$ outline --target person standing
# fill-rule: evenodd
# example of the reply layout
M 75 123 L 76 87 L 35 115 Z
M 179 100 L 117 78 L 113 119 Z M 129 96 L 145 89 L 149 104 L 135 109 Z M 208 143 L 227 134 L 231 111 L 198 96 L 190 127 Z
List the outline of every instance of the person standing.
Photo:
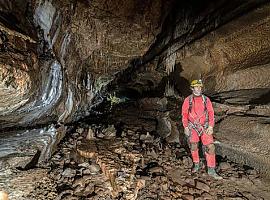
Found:
M 198 142 L 201 141 L 204 147 L 204 152 L 207 164 L 207 171 L 209 175 L 216 179 L 222 179 L 222 177 L 217 174 L 215 169 L 216 167 L 216 158 L 214 142 L 213 136 L 214 118 L 214 112 L 211 100 L 206 96 L 202 94 L 202 90 L 203 86 L 202 80 L 192 80 L 191 85 L 192 94 L 185 99 L 182 108 L 182 122 L 184 129 L 185 136 L 187 136 L 190 147 L 193 164 L 192 172 L 195 173 L 199 171 L 200 167 L 200 160 L 199 155 Z

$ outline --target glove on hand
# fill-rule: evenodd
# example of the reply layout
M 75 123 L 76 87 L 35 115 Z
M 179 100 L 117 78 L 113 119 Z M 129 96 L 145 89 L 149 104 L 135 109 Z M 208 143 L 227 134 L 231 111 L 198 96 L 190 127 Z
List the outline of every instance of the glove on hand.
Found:
M 184 130 L 184 134 L 187 136 L 191 135 L 190 134 L 190 131 L 188 127 L 187 126 Z
M 213 134 L 213 128 L 214 127 L 210 126 L 206 129 L 206 134 L 211 135 Z

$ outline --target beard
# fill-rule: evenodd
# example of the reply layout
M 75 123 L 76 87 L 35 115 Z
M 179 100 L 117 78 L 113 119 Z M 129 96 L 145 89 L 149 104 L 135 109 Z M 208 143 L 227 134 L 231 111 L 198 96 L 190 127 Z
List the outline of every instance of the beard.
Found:
M 201 96 L 202 94 L 202 92 L 197 91 L 193 91 L 193 95 L 197 96 Z

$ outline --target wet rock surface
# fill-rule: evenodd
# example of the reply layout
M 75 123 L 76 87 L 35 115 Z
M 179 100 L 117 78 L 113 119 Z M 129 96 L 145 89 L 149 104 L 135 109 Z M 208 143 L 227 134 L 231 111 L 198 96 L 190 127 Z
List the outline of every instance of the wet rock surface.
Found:
M 67 130 L 65 126 L 56 126 L 52 124 L 48 127 L 39 128 L 30 130 L 22 130 L 4 131 L 0 132 L 0 166 L 3 167 L 12 167 L 10 168 L 18 167 L 25 170 L 36 167 L 39 164 L 47 161 L 56 150 L 58 144 L 65 135 Z
M 49 162 L 41 168 L 37 168 L 25 171 L 20 171 L 16 169 L 1 168 L 1 190 L 8 192 L 11 199 L 255 199 L 268 199 L 270 194 L 269 187 L 269 181 L 263 179 L 257 171 L 247 166 L 241 166 L 222 157 L 218 157 L 218 166 L 217 170 L 224 180 L 215 180 L 207 175 L 206 171 L 203 167 L 198 174 L 191 174 L 192 161 L 187 152 L 178 144 L 174 143 L 163 145 L 162 148 L 158 145 L 154 145 L 152 138 L 148 136 L 150 142 L 141 139 L 143 135 L 148 135 L 144 132 L 135 133 L 132 129 L 123 130 L 122 135 L 126 137 L 114 137 L 106 140 L 94 137 L 89 140 L 85 138 L 89 128 L 75 130 L 61 142 L 57 152 L 53 155 Z

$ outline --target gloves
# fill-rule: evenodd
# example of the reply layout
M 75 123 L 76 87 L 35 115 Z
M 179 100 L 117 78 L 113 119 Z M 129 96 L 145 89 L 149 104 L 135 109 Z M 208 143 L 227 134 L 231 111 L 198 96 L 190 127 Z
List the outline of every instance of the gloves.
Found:
M 213 134 L 213 128 L 214 127 L 210 126 L 206 129 L 206 134 L 211 135 Z
M 185 127 L 184 132 L 185 135 L 188 136 L 190 135 L 190 132 L 189 127 Z

